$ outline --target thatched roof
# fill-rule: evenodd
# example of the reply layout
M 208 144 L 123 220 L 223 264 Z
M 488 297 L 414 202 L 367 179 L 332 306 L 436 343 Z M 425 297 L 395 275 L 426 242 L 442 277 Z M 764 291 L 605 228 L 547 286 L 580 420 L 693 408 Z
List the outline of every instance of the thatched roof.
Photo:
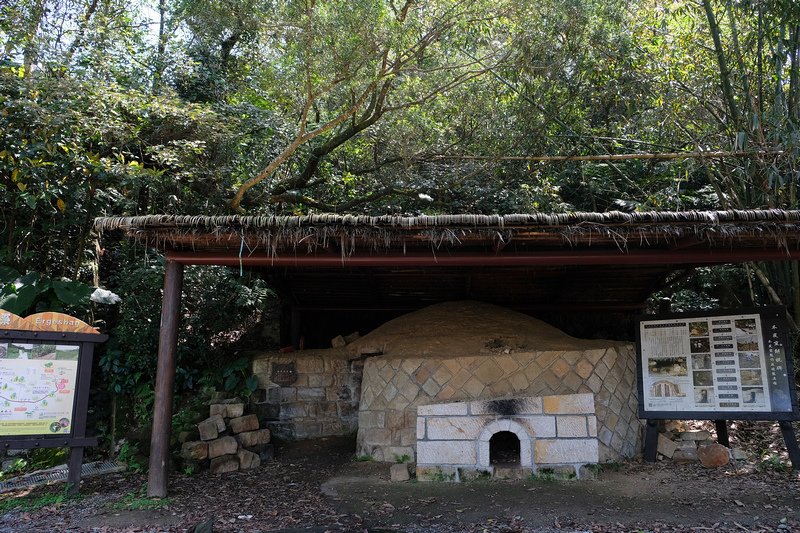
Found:
M 220 264 L 258 268 L 296 309 L 319 310 L 411 310 L 442 301 L 472 299 L 527 311 L 569 309 L 628 310 L 641 308 L 648 296 L 681 275 L 689 276 L 696 266 L 757 260 L 800 259 L 800 211 L 751 211 L 529 214 L 495 215 L 385 216 L 380 217 L 328 215 L 253 217 L 249 216 L 153 216 L 97 218 L 97 230 L 121 230 L 144 244 L 167 252 L 168 259 L 187 264 Z
M 731 211 L 706 212 L 579 213 L 547 214 L 403 216 L 384 216 L 378 217 L 324 214 L 303 216 L 181 216 L 165 215 L 97 218 L 97 230 L 124 229 L 129 236 L 151 246 L 170 251 L 220 253 L 242 250 L 242 256 L 264 255 L 274 257 L 285 251 L 297 252 L 306 247 L 309 253 L 334 247 L 346 257 L 360 250 L 385 252 L 449 248 L 470 249 L 504 247 L 509 244 L 548 249 L 611 246 L 620 250 L 681 245 L 687 238 L 694 245 L 702 243 L 712 248 L 736 247 L 783 248 L 797 247 L 800 236 L 800 211 Z

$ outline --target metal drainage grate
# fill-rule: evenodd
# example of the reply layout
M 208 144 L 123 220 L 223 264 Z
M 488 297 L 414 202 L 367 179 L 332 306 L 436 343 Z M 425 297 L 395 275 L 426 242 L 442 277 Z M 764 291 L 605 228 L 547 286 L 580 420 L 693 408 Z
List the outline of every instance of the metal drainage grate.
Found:
M 46 470 L 14 478 L 4 482 L 0 482 L 0 492 L 56 481 L 66 480 L 68 476 L 68 468 L 66 464 L 61 466 Z M 81 478 L 93 475 L 126 471 L 126 466 L 110 461 L 99 461 L 90 463 L 83 464 L 81 470 Z

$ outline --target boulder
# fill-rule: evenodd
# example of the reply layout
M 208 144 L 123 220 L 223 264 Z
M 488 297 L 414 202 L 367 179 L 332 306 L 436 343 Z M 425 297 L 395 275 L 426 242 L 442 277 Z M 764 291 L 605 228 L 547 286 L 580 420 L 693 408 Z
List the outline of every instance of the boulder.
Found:
M 706 446 L 701 446 L 697 453 L 698 458 L 703 466 L 707 468 L 717 468 L 725 465 L 730 462 L 730 452 L 724 445 L 717 444 Z
M 390 480 L 393 482 L 398 482 L 407 481 L 410 479 L 410 475 L 408 466 L 405 462 L 401 464 L 393 464 L 390 468 Z
M 239 433 L 236 437 L 242 446 L 248 448 L 258 446 L 264 444 L 269 444 L 271 436 L 269 429 L 258 429 L 258 430 Z

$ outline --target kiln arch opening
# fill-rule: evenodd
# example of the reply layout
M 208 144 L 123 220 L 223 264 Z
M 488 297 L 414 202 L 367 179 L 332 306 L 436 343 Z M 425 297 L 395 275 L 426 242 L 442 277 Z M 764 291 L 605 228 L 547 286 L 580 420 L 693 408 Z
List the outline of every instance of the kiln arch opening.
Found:
M 523 426 L 511 420 L 503 419 L 493 421 L 484 428 L 478 440 L 478 466 L 487 468 L 499 463 L 493 462 L 492 445 L 493 437 L 499 435 L 495 440 L 495 448 L 500 443 L 506 444 L 510 441 L 514 447 L 513 440 L 518 443 L 518 458 L 515 464 L 521 467 L 533 468 L 532 453 L 532 439 Z
M 499 431 L 490 437 L 490 464 L 501 466 L 518 466 L 520 462 L 520 449 L 521 451 L 520 440 L 516 434 L 509 431 Z

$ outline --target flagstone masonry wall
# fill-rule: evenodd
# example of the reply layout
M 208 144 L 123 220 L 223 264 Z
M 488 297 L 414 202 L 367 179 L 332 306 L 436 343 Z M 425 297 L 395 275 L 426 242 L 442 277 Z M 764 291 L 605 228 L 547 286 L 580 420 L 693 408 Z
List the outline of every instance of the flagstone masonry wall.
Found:
M 363 361 L 349 359 L 349 354 L 340 350 L 307 350 L 286 354 L 267 353 L 254 358 L 252 365 L 253 374 L 259 377 L 259 386 L 251 399 L 251 410 L 264 420 L 264 426 L 270 429 L 275 438 L 287 440 L 302 438 L 353 434 L 357 428 L 362 369 Z M 296 382 L 286 386 L 280 386 L 271 381 L 272 363 L 294 363 L 296 371 Z
M 365 362 L 358 419 L 357 454 L 370 456 L 379 461 L 392 461 L 404 455 L 415 459 L 417 440 L 417 407 L 424 405 L 465 400 L 497 399 L 518 396 L 544 396 L 591 393 L 594 399 L 599 462 L 609 462 L 634 455 L 641 450 L 642 423 L 638 418 L 636 379 L 635 346 L 629 343 L 609 342 L 609 347 L 583 350 L 517 352 L 452 358 L 379 356 L 368 358 Z

